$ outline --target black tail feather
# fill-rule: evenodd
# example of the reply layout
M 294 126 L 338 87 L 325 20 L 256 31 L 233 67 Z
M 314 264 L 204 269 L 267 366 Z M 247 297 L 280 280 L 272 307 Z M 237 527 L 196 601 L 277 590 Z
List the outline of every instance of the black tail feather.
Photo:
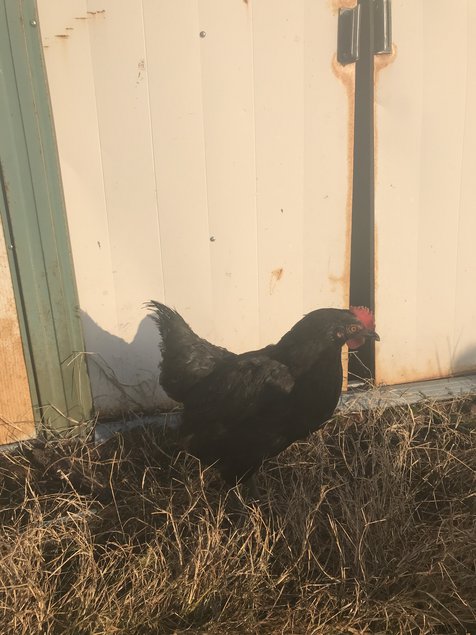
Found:
M 151 317 L 157 324 L 161 338 L 160 347 L 162 354 L 162 359 L 160 377 L 161 384 L 169 396 L 177 401 L 184 401 L 189 390 L 202 378 L 212 372 L 218 361 L 233 354 L 224 349 L 216 346 L 201 338 L 194 332 L 177 311 L 159 302 L 151 300 L 146 306 L 152 311 Z

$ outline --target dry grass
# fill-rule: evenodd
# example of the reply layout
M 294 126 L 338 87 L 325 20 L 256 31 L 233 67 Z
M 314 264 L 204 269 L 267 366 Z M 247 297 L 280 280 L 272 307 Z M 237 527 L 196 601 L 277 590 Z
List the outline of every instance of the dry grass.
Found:
M 242 507 L 238 514 L 236 498 L 224 490 L 213 470 L 201 472 L 194 459 L 173 452 L 173 439 L 163 437 L 159 431 L 133 431 L 94 448 L 74 441 L 43 447 L 38 442 L 0 461 L 1 499 L 0 630 L 6 634 L 165 634 L 169 633 L 350 634 L 378 633 L 407 634 L 476 633 L 476 530 L 474 493 L 476 458 L 471 403 L 456 401 L 354 415 L 338 419 L 306 443 L 296 444 L 275 461 L 267 462 L 257 482 L 266 495 L 262 507 Z

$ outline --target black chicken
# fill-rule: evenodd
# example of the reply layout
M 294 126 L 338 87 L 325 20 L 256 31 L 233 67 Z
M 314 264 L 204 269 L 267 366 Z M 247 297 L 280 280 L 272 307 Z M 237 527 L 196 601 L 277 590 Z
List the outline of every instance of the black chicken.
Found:
M 344 310 L 330 308 L 315 310 L 305 316 L 273 346 L 237 355 L 198 337 L 178 313 L 163 304 L 153 301 L 148 305 L 153 311 L 162 338 L 161 345 L 162 359 L 160 381 L 168 396 L 184 404 L 182 432 L 185 449 L 206 464 L 214 464 L 225 481 L 231 485 L 250 479 L 264 459 L 277 455 L 296 440 L 304 438 L 319 428 L 332 416 L 341 393 L 342 383 L 341 349 L 344 343 L 356 349 L 368 338 L 380 340 L 374 329 L 374 318 L 369 310 L 361 307 Z M 256 492 L 252 481 L 248 484 Z

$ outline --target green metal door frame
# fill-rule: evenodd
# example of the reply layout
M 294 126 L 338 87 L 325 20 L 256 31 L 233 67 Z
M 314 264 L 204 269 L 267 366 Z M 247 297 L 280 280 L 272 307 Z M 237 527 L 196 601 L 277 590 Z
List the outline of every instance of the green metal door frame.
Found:
M 0 206 L 10 264 L 34 411 L 41 432 L 47 434 L 88 433 L 92 412 L 91 390 L 83 354 L 84 348 L 55 136 L 39 30 L 37 26 L 37 9 L 35 0 L 0 0 L 0 155 L 2 191 Z

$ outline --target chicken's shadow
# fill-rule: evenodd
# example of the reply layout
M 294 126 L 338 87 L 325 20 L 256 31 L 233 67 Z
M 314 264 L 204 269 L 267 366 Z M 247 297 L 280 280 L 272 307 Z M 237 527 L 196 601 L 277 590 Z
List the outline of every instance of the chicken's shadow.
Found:
M 476 345 L 473 345 L 466 348 L 457 355 L 453 361 L 452 365 L 453 373 L 460 375 L 467 374 L 476 373 Z
M 133 413 L 142 414 L 173 407 L 175 403 L 167 397 L 159 382 L 159 369 L 161 358 L 159 347 L 160 338 L 156 325 L 148 315 L 143 318 L 132 341 L 128 342 L 104 329 L 95 322 L 85 311 L 80 311 L 86 348 L 85 356 L 92 389 L 95 412 L 102 418 L 118 417 Z

